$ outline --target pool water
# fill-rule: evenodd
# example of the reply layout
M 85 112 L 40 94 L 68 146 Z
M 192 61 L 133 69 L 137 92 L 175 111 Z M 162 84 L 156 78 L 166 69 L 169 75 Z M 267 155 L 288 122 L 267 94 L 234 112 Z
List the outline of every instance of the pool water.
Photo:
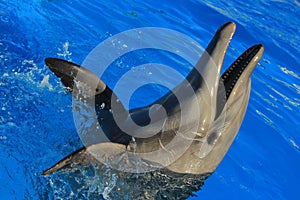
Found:
M 239 1 L 218 1 L 202 0 L 172 1 L 168 0 L 152 1 L 147 0 L 140 2 L 132 0 L 109 1 L 55 0 L 51 1 L 41 0 L 12 0 L 0 2 L 0 149 L 0 199 L 63 199 L 63 191 L 73 193 L 63 180 L 59 184 L 52 178 L 40 176 L 44 170 L 68 154 L 82 146 L 76 130 L 72 116 L 72 98 L 62 87 L 60 82 L 44 64 L 44 57 L 56 57 L 66 59 L 80 64 L 91 50 L 101 42 L 111 36 L 126 30 L 143 27 L 163 27 L 181 32 L 191 37 L 204 47 L 206 46 L 219 26 L 228 21 L 234 21 L 238 26 L 225 59 L 224 66 L 228 66 L 247 48 L 257 43 L 265 44 L 265 52 L 252 76 L 252 89 L 247 113 L 238 135 L 224 159 L 213 175 L 206 180 L 204 186 L 189 199 L 298 199 L 300 195 L 300 114 L 300 2 L 296 0 L 284 1 L 274 1 L 256 0 L 246 3 Z M 112 76 L 102 77 L 109 86 L 113 86 L 117 78 L 118 71 L 133 67 L 137 63 L 132 56 L 126 63 L 112 69 Z M 153 93 L 138 93 L 132 105 L 146 104 L 162 92 L 153 87 Z M 115 177 L 108 174 L 101 180 L 89 183 L 95 187 L 101 183 L 113 183 Z M 115 199 L 109 191 L 116 185 L 107 184 L 101 198 Z M 158 58 L 150 52 L 149 62 Z M 184 76 L 190 68 L 186 67 L 181 72 Z

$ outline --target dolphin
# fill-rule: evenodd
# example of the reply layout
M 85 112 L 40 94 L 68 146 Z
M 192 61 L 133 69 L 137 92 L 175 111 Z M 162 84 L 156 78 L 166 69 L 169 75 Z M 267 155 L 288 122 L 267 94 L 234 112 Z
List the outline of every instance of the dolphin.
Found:
M 107 140 L 88 145 L 70 154 L 42 173 L 48 175 L 59 170 L 71 168 L 77 163 L 104 163 L 118 170 L 128 172 L 142 172 L 135 167 L 140 163 L 143 169 L 153 170 L 160 169 L 173 174 L 198 176 L 199 175 L 208 175 L 214 172 L 230 147 L 242 123 L 248 104 L 251 87 L 251 74 L 262 56 L 264 49 L 263 44 L 257 44 L 249 48 L 236 59 L 221 76 L 221 71 L 226 52 L 236 28 L 234 22 L 228 22 L 219 28 L 197 63 L 187 76 L 184 81 L 160 98 L 146 106 L 132 109 L 126 109 L 111 88 L 90 71 L 82 66 L 57 58 L 46 58 L 45 62 L 48 67 L 77 98 L 80 93 L 77 77 L 80 73 L 80 81 L 91 87 L 91 91 L 86 98 L 92 100 L 99 124 Z M 136 155 L 140 156 L 135 163 L 131 158 Z M 190 93 L 185 92 L 191 88 Z M 212 62 L 215 68 L 212 67 Z

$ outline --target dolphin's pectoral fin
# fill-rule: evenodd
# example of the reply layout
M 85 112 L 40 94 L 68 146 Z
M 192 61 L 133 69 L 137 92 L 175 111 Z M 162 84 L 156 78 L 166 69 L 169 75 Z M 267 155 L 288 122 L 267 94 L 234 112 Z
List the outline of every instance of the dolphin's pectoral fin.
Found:
M 122 160 L 122 156 L 126 151 L 127 147 L 124 145 L 116 143 L 106 142 L 102 142 L 104 143 L 99 143 L 84 147 L 70 154 L 42 173 L 43 176 L 48 175 L 54 172 L 61 170 L 65 168 L 74 168 L 76 164 L 77 165 L 89 165 L 92 163 L 97 164 L 110 163 L 113 165 L 117 166 L 120 161 L 121 158 Z
M 131 137 L 122 131 L 117 124 L 114 117 L 118 117 L 118 121 L 121 122 L 125 121 L 129 113 L 124 107 L 121 102 L 110 88 L 93 73 L 85 68 L 71 62 L 60 59 L 54 58 L 46 58 L 45 61 L 50 70 L 53 71 L 55 75 L 59 77 L 64 85 L 71 91 L 74 98 L 85 103 L 87 103 L 95 107 L 95 111 L 98 119 L 98 122 L 109 141 L 116 142 L 127 145 L 130 141 Z
M 74 77 L 76 77 L 78 70 L 80 67 L 80 66 L 73 63 L 69 62 L 68 61 L 55 58 L 46 58 L 45 61 L 46 64 L 49 68 L 56 76 L 60 78 L 63 84 L 71 90 L 73 88 L 74 82 Z
M 87 156 L 86 156 L 88 152 L 87 153 L 86 148 L 82 148 L 78 150 L 69 155 L 64 158 L 48 169 L 43 172 L 42 175 L 48 175 L 58 170 L 62 169 L 71 165 L 75 163 L 78 163 L 87 161 Z
M 93 98 L 98 95 L 104 92 L 107 87 L 108 86 L 95 75 L 95 74 L 81 66 L 71 62 L 64 60 L 56 58 L 46 58 L 45 61 L 46 64 L 49 68 L 56 76 L 60 78 L 64 86 L 68 88 L 76 98 L 82 97 L 86 100 L 88 98 Z
M 111 100 L 115 100 L 114 105 L 117 113 L 123 112 L 127 112 L 122 104 L 117 97 L 109 87 L 93 73 L 81 66 L 71 62 L 65 60 L 54 58 L 46 58 L 45 63 L 54 74 L 61 79 L 62 83 L 71 91 L 72 91 L 72 95 L 79 99 L 80 96 L 84 101 L 91 98 L 95 100 L 95 105 L 107 110 L 111 109 Z

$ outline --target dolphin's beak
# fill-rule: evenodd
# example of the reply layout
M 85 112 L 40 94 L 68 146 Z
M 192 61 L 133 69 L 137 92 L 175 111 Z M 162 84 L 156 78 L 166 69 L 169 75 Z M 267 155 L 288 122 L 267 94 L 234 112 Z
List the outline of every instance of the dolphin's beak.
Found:
M 228 48 L 230 42 L 235 31 L 236 27 L 235 23 L 229 22 L 220 27 L 217 31 L 205 50 L 201 57 L 191 72 L 186 78 L 195 89 L 200 87 L 199 79 L 205 78 L 205 82 L 211 96 L 216 96 L 216 92 L 217 90 L 220 77 L 220 74 L 222 67 L 225 55 Z M 198 75 L 201 74 L 202 78 Z
M 221 76 L 225 88 L 226 94 L 226 98 L 228 99 L 231 93 L 238 82 L 244 81 L 249 79 L 253 71 L 261 57 L 264 51 L 264 48 L 262 44 L 258 44 L 253 46 L 248 49 L 232 63 L 232 65 L 223 73 L 222 78 Z
M 232 22 L 228 22 L 220 27 L 209 44 L 206 49 L 206 51 L 216 66 L 218 75 L 220 75 L 220 73 L 223 63 L 226 52 L 230 42 L 236 29 L 236 25 Z M 202 66 L 200 65 L 203 69 L 203 64 Z M 201 62 L 201 58 L 200 61 L 198 62 Z

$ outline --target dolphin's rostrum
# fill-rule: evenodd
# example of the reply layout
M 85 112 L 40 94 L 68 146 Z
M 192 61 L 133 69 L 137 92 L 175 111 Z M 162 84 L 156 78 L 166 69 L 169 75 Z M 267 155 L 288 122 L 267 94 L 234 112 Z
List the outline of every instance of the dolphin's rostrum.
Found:
M 99 124 L 108 140 L 89 145 L 80 149 L 63 159 L 42 174 L 46 175 L 52 173 L 71 164 L 81 158 L 85 161 L 84 157 L 91 154 L 95 159 L 88 162 L 110 161 L 109 165 L 121 171 L 134 172 L 133 168 L 137 163 L 128 164 L 125 160 L 137 154 L 141 157 L 138 162 L 142 163 L 143 168 L 155 169 L 162 168 L 173 173 L 197 175 L 205 175 L 213 172 L 226 154 L 238 131 L 243 120 L 249 99 L 251 83 L 250 76 L 262 55 L 264 49 L 262 44 L 255 45 L 247 50 L 220 76 L 221 69 L 226 51 L 235 30 L 235 24 L 231 22 L 223 25 L 217 32 L 207 47 L 205 52 L 183 82 L 165 95 L 147 106 L 130 110 L 126 110 L 112 90 L 92 72 L 76 64 L 56 58 L 45 58 L 46 64 L 61 80 L 64 85 L 70 89 L 75 96 L 80 96 L 79 88 L 76 84 L 76 76 L 80 74 L 80 81 L 88 85 L 94 85 L 93 91 L 84 98 L 92 97 Z M 128 122 L 131 120 L 142 127 L 153 123 L 160 127 L 158 132 L 151 133 L 151 137 L 145 137 Z M 190 110 L 199 109 L 196 116 L 188 116 L 191 112 L 182 111 L 183 106 Z M 169 147 L 179 146 L 186 141 L 179 153 Z M 186 94 L 187 88 L 192 88 L 192 94 Z M 165 116 L 158 115 L 163 108 Z M 196 123 L 196 129 L 189 128 Z M 211 63 L 216 67 L 212 70 Z M 173 141 L 179 135 L 179 140 Z M 134 149 L 130 146 L 134 142 Z

